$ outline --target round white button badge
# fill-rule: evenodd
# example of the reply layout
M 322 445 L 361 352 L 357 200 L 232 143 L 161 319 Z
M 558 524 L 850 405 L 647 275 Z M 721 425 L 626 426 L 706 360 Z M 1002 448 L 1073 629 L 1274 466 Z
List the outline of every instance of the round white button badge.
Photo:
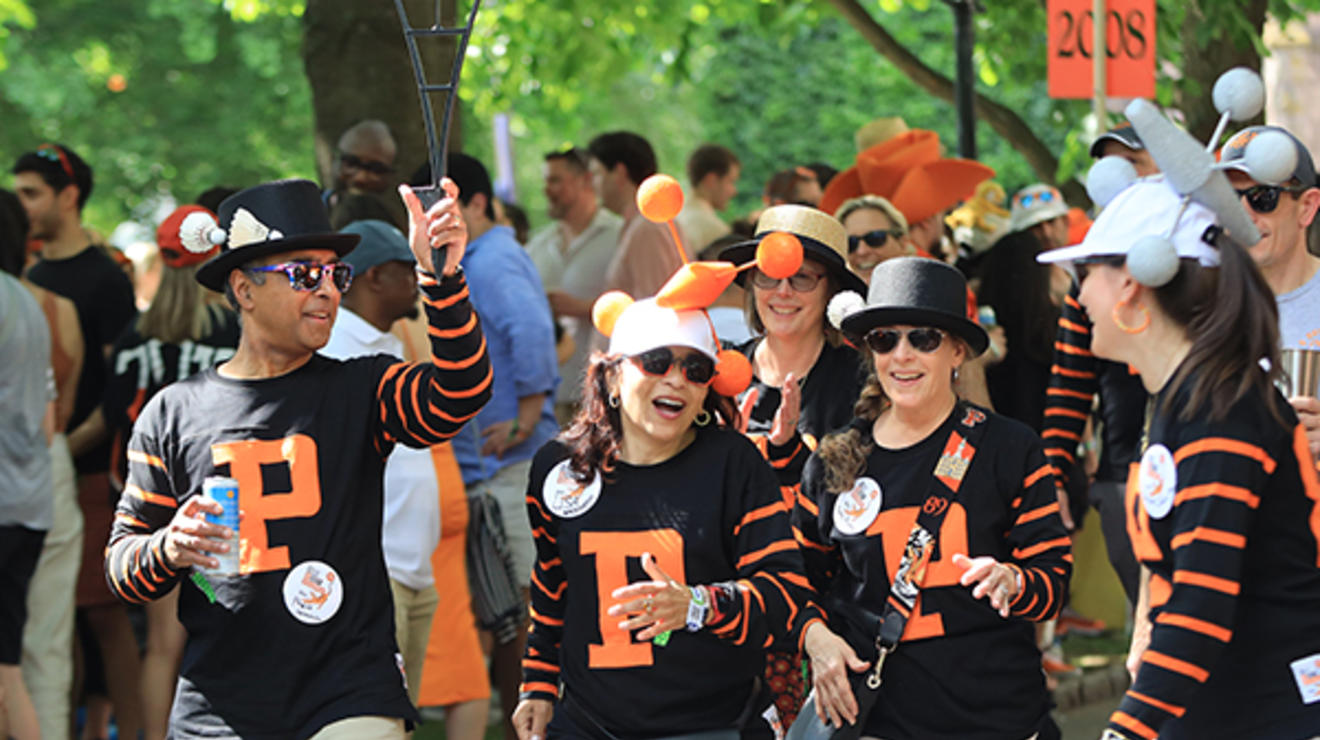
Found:
M 599 471 L 588 484 L 581 483 L 572 476 L 568 460 L 564 460 L 555 466 L 548 474 L 543 485 L 543 498 L 547 507 L 553 514 L 561 518 L 574 518 L 582 515 L 592 508 L 599 497 L 602 485 Z
M 1163 519 L 1171 510 L 1177 490 L 1177 478 L 1176 465 L 1168 448 L 1160 443 L 1149 447 L 1143 455 L 1138 469 L 1138 490 L 1141 496 L 1142 503 L 1149 516 L 1155 519 Z
M 834 526 L 841 533 L 847 535 L 855 535 L 865 531 L 876 518 L 881 508 L 882 494 L 880 486 L 874 479 L 867 477 L 858 477 L 850 490 L 841 494 L 836 498 L 833 511 Z
M 332 618 L 338 611 L 343 601 L 344 589 L 341 577 L 333 567 L 321 561 L 309 560 L 298 564 L 287 575 L 283 585 L 283 594 L 287 610 L 299 621 L 311 625 L 321 624 Z

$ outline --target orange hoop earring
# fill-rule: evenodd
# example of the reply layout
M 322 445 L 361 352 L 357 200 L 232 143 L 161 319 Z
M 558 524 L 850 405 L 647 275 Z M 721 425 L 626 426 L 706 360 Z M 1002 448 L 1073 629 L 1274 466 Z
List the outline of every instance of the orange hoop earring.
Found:
M 1119 308 L 1127 304 L 1127 300 L 1122 300 L 1115 304 L 1111 312 L 1111 319 L 1119 329 L 1128 334 L 1135 335 L 1143 332 L 1150 326 L 1150 315 L 1145 306 L 1137 306 L 1143 316 L 1142 322 L 1137 326 L 1131 326 L 1124 324 L 1119 314 Z

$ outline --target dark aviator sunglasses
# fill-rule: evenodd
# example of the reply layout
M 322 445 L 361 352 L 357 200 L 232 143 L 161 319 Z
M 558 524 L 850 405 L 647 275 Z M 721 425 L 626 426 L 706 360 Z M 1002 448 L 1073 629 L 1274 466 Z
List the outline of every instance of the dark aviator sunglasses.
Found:
M 677 359 L 673 351 L 667 347 L 660 347 L 635 355 L 630 358 L 644 373 L 651 376 L 660 377 L 667 375 L 673 365 L 677 363 L 683 376 L 690 382 L 697 385 L 706 385 L 712 382 L 715 371 L 715 364 L 712 359 L 698 352 L 691 353 L 681 359 Z

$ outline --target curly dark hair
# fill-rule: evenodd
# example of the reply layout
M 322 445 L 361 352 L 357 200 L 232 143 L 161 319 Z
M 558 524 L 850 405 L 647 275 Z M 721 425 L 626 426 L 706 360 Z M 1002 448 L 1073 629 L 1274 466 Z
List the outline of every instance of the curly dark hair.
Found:
M 623 431 L 620 410 L 610 405 L 610 377 L 625 359 L 620 355 L 609 356 L 597 351 L 589 359 L 584 381 L 581 408 L 567 429 L 559 435 L 559 441 L 570 449 L 570 474 L 581 484 L 592 480 L 597 472 L 608 473 L 612 471 L 619 454 Z M 733 399 L 719 394 L 712 389 L 708 391 L 703 404 L 704 410 L 710 414 L 711 421 L 719 426 L 736 428 L 739 423 L 739 413 Z

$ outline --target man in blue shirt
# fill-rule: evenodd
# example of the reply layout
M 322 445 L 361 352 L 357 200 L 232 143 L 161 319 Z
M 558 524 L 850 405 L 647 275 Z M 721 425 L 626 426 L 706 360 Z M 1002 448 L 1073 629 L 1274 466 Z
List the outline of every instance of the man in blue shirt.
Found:
M 469 497 L 489 494 L 498 502 L 513 561 L 515 577 L 526 601 L 535 551 L 524 499 L 532 457 L 539 448 L 559 432 L 553 409 L 554 390 L 559 382 L 552 315 L 535 264 L 516 240 L 511 228 L 494 223 L 492 183 L 485 167 L 473 157 L 451 152 L 447 174 L 459 187 L 461 208 L 471 238 L 461 263 L 467 278 L 472 303 L 482 323 L 493 370 L 492 398 L 478 415 L 453 440 L 453 447 Z M 508 717 L 517 702 L 520 665 L 526 637 L 525 629 L 518 629 L 515 641 L 495 647 L 492 654 L 493 674 L 505 710 L 506 737 L 515 737 Z

